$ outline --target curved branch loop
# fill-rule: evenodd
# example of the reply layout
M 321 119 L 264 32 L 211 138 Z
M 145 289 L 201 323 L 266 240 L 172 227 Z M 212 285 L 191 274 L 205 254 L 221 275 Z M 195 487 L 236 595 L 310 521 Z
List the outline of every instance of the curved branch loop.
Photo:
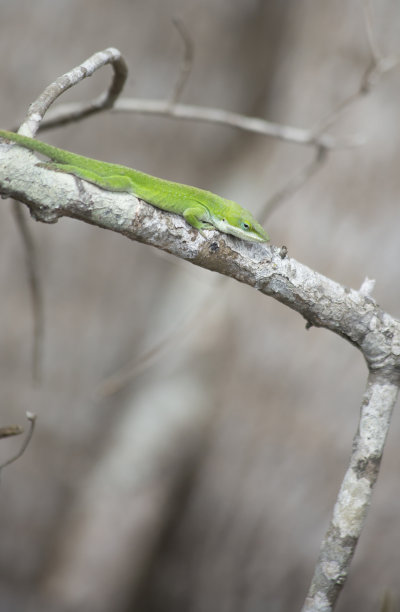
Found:
M 40 125 L 43 118 L 48 109 L 60 95 L 84 79 L 91 76 L 98 69 L 108 64 L 113 67 L 113 76 L 111 84 L 107 90 L 91 101 L 80 105 L 76 112 L 70 114 L 62 119 L 57 121 L 57 125 L 73 122 L 96 113 L 113 107 L 125 84 L 128 72 L 126 63 L 118 49 L 110 48 L 96 53 L 81 64 L 58 78 L 50 84 L 30 107 L 28 111 L 27 116 L 20 129 L 20 133 L 30 136 L 34 135 L 40 126 L 44 130 L 55 126 L 50 122 Z

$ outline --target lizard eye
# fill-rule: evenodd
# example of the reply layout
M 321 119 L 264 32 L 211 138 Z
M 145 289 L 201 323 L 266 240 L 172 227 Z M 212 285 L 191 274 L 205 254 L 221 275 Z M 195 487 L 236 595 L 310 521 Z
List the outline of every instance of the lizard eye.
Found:
M 250 224 L 246 222 L 242 222 L 241 225 L 242 229 L 246 230 L 246 231 L 250 229 Z

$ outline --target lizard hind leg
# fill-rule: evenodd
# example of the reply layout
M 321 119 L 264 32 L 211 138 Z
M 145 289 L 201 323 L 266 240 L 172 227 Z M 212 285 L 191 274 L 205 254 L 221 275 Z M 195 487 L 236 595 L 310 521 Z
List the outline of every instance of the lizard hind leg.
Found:
M 132 193 L 132 183 L 129 177 L 121 175 L 111 176 L 103 176 L 97 173 L 93 170 L 90 170 L 74 165 L 50 162 L 42 162 L 36 165 L 52 170 L 70 174 L 93 184 L 107 191 L 126 192 Z

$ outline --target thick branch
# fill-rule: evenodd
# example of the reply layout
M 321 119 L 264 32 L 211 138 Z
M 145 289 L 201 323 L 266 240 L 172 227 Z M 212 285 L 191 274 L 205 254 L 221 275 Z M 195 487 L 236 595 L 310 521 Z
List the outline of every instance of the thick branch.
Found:
M 398 393 L 398 386 L 384 379 L 371 375 L 362 403 L 359 427 L 354 439 L 350 463 L 342 483 L 328 530 L 321 546 L 320 554 L 303 612 L 330 612 L 333 608 L 343 585 L 347 578 L 351 561 L 369 508 L 373 487 L 376 481 L 388 431 L 392 412 Z
M 301 314 L 310 325 L 324 327 L 344 337 L 360 349 L 367 361 L 371 371 L 380 372 L 394 382 L 398 382 L 400 370 L 400 323 L 379 308 L 371 298 L 355 290 L 350 290 L 312 270 L 293 259 L 283 256 L 279 249 L 262 245 L 254 245 L 217 232 L 210 232 L 207 240 L 187 225 L 182 218 L 159 210 L 129 195 L 107 192 L 64 173 L 56 173 L 36 165 L 36 157 L 29 152 L 13 145 L 1 144 L 0 149 L 0 192 L 20 200 L 29 206 L 34 217 L 44 222 L 56 222 L 61 216 L 68 216 L 124 234 L 130 238 L 159 248 L 198 265 L 236 279 L 249 285 L 289 306 Z

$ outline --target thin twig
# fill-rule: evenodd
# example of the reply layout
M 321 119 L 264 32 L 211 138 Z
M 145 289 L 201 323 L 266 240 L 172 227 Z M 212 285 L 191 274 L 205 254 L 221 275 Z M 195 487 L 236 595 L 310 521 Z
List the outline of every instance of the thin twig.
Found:
M 361 79 L 358 89 L 340 102 L 336 108 L 315 124 L 311 131 L 314 135 L 316 143 L 318 143 L 322 134 L 334 124 L 340 117 L 346 111 L 362 97 L 371 91 L 372 88 L 375 87 L 382 75 L 400 65 L 400 57 L 389 56 L 381 59 L 378 64 L 372 61 L 365 71 Z M 364 144 L 360 140 L 358 144 Z
M 44 316 L 43 301 L 37 257 L 35 245 L 32 234 L 26 220 L 22 205 L 16 201 L 12 209 L 17 226 L 24 245 L 25 262 L 28 278 L 33 314 L 33 323 L 34 327 L 33 336 L 32 359 L 32 366 L 33 380 L 40 382 L 42 371 L 42 355 L 44 324 Z
M 37 415 L 30 412 L 26 412 L 26 416 L 29 422 L 29 427 L 28 431 L 19 451 L 12 457 L 2 464 L 0 464 L 0 471 L 5 467 L 14 462 L 22 456 L 26 449 L 33 435 L 34 430 L 37 417 Z
M 60 121 L 58 125 L 80 120 L 94 114 L 113 107 L 125 84 L 128 72 L 127 66 L 119 50 L 112 48 L 107 49 L 96 53 L 81 64 L 61 76 L 48 86 L 30 107 L 26 118 L 20 128 L 20 132 L 26 135 L 31 136 L 35 134 L 38 128 L 43 129 L 51 127 L 41 120 L 49 108 L 60 95 L 86 78 L 91 76 L 94 72 L 108 64 L 113 67 L 113 76 L 111 84 L 107 90 L 91 101 L 80 104 L 78 113 L 64 121 Z
M 184 88 L 190 75 L 193 63 L 194 55 L 194 44 L 185 25 L 181 19 L 175 16 L 172 21 L 178 32 L 183 42 L 184 49 L 178 77 L 170 98 L 170 104 L 176 104 L 180 99 Z
M 182 330 L 182 322 L 180 319 L 175 329 L 149 349 L 136 358 L 124 364 L 111 374 L 103 379 L 98 386 L 95 392 L 96 398 L 101 399 L 107 398 L 119 392 L 134 380 L 141 372 L 145 370 L 171 346 L 172 341 L 176 342 L 176 338 L 183 339 L 182 331 L 188 331 L 187 326 Z M 196 316 L 198 311 L 196 307 Z M 180 330 L 177 336 L 177 330 Z
M 337 138 L 329 134 L 322 134 L 319 138 L 310 130 L 274 123 L 258 117 L 251 117 L 237 113 L 215 108 L 186 104 L 172 104 L 167 100 L 120 98 L 112 107 L 112 112 L 121 113 L 133 113 L 166 117 L 182 120 L 196 121 L 217 124 L 301 145 L 319 145 L 330 149 L 349 148 L 363 144 L 358 136 Z M 42 125 L 43 129 L 53 128 L 75 120 L 80 117 L 82 105 L 78 103 L 62 104 L 50 111 L 47 118 L 43 120 Z
M 217 285 L 219 291 L 226 281 L 226 278 L 221 277 L 207 294 L 204 299 L 187 313 L 187 315 L 177 321 L 174 327 L 157 343 L 142 354 L 126 363 L 110 375 L 104 378 L 97 387 L 95 395 L 99 399 L 103 399 L 111 396 L 120 391 L 134 380 L 138 375 L 149 367 L 155 360 L 160 358 L 172 345 L 176 346 L 177 340 L 183 340 L 194 327 L 200 312 L 207 313 L 211 312 L 211 308 L 215 303 L 215 290 Z
M 369 0 L 362 0 L 364 11 L 367 35 L 371 53 L 372 61 L 363 74 L 358 89 L 341 101 L 335 109 L 318 121 L 310 131 L 311 139 L 315 143 L 316 149 L 315 157 L 279 191 L 267 202 L 264 211 L 264 219 L 283 202 L 307 182 L 309 178 L 315 174 L 327 160 L 328 149 L 333 148 L 321 145 L 321 140 L 329 129 L 340 117 L 346 111 L 363 96 L 370 92 L 383 74 L 399 65 L 400 58 L 393 56 L 383 57 L 378 46 L 373 26 L 371 5 Z M 354 140 L 354 144 L 363 144 L 364 140 L 359 138 Z
M 374 25 L 372 6 L 370 0 L 362 0 L 362 5 L 365 23 L 366 32 L 369 46 L 374 63 L 378 64 L 384 55 L 381 50 L 377 39 L 376 32 Z
M 318 121 L 311 130 L 318 141 L 321 134 L 333 125 L 343 113 L 347 110 L 362 97 L 368 93 L 377 83 L 383 75 L 396 67 L 400 66 L 400 57 L 392 55 L 383 56 L 378 44 L 376 34 L 373 25 L 372 8 L 369 0 L 362 0 L 363 11 L 368 42 L 371 55 L 371 61 L 363 74 L 357 90 L 344 99 L 338 106 L 325 117 Z
M 338 120 L 342 113 L 348 109 L 351 105 L 358 101 L 360 97 L 364 91 L 364 77 L 363 75 L 360 87 L 353 93 L 340 102 L 336 107 L 325 116 L 316 122 L 311 131 L 314 135 L 316 143 L 320 138 L 320 134 L 322 134 L 334 124 Z
M 266 202 L 259 216 L 263 224 L 267 220 L 274 210 L 301 188 L 322 166 L 326 161 L 328 152 L 326 148 L 321 146 L 315 148 L 315 153 L 311 161 L 307 164 L 296 174 L 279 190 Z

